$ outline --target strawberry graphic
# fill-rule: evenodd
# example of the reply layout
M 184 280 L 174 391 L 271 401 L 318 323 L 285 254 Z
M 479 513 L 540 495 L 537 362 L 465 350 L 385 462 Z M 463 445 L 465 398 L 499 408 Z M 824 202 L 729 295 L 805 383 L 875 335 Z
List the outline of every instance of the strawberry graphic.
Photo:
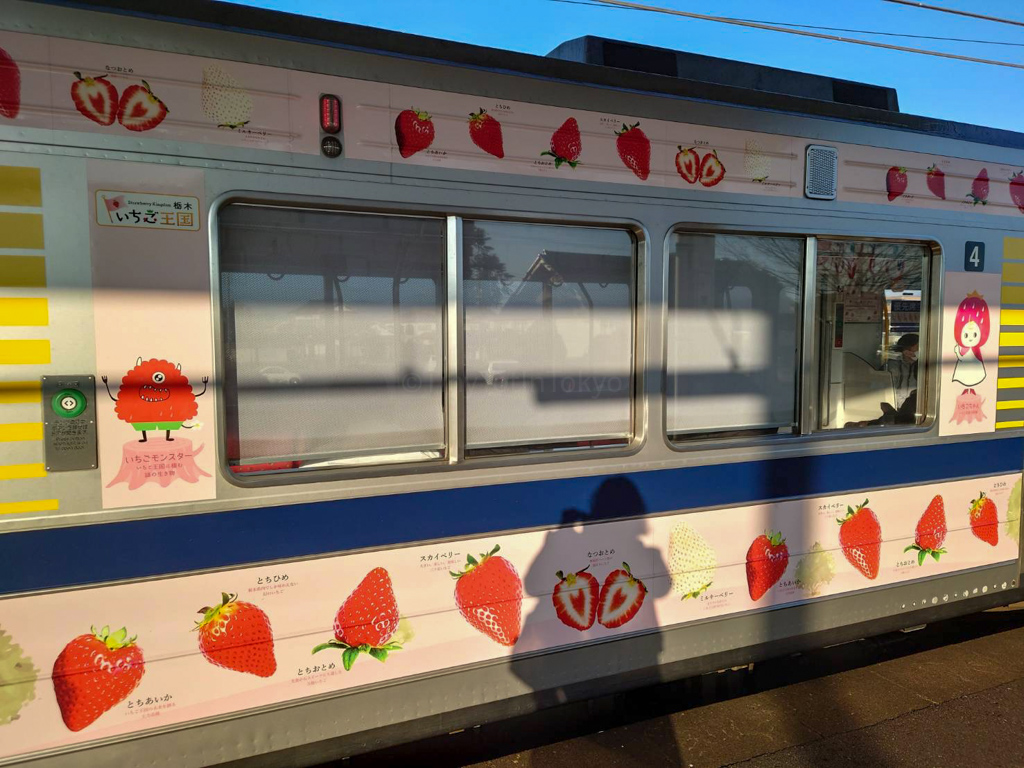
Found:
M 641 180 L 646 180 L 650 172 L 651 145 L 649 140 L 637 122 L 631 126 L 623 124 L 621 131 L 616 131 L 616 148 L 622 162 Z
M 273 675 L 277 667 L 274 651 L 274 637 L 269 620 L 265 612 L 253 604 L 237 600 L 237 595 L 222 593 L 222 602 L 214 607 L 204 607 L 199 611 L 204 617 L 196 623 L 200 649 L 205 658 L 213 664 L 230 670 L 249 673 L 265 678 Z
M 755 539 L 749 548 L 746 557 L 746 568 L 749 594 L 753 601 L 757 601 L 776 583 L 781 579 L 788 565 L 789 553 L 781 532 L 766 532 Z
M 131 131 L 142 132 L 150 130 L 158 126 L 166 117 L 169 111 L 165 104 L 157 97 L 153 93 L 148 83 L 144 79 L 141 85 L 131 85 L 123 92 L 118 106 L 117 119 L 122 126 Z
M 1009 188 L 1011 199 L 1021 212 L 1024 213 L 1024 169 L 1013 175 L 1009 180 Z
M 575 169 L 579 163 L 578 159 L 582 150 L 582 142 L 579 127 L 575 118 L 570 117 L 554 132 L 551 138 L 549 151 L 542 152 L 540 156 L 550 156 L 554 158 L 555 167 L 558 168 L 564 163 Z
M 972 205 L 987 205 L 990 188 L 990 183 L 987 170 L 983 168 L 979 173 L 972 183 L 972 191 L 966 196 L 972 201 Z
M 856 508 L 848 506 L 846 517 L 837 520 L 840 526 L 839 539 L 844 555 L 851 564 L 868 579 L 875 579 L 879 571 L 882 538 L 880 524 L 874 512 L 867 506 L 868 499 Z
M 413 108 L 404 110 L 397 116 L 395 124 L 396 139 L 401 157 L 407 158 L 422 150 L 428 148 L 434 140 L 434 126 L 428 113 Z
M 481 107 L 478 112 L 469 114 L 469 132 L 471 141 L 484 151 L 500 159 L 504 157 L 502 130 L 500 122 L 488 113 Z
M 943 500 L 941 495 L 936 495 L 930 503 L 926 510 L 917 523 L 915 537 L 915 543 L 905 548 L 904 553 L 912 550 L 918 552 L 918 564 L 922 565 L 929 554 L 938 562 L 940 555 L 947 551 L 942 547 L 947 531 Z
M 21 80 L 19 68 L 14 60 L 4 49 L 0 48 L 0 115 L 13 120 L 18 116 L 20 109 L 20 90 Z
M 675 160 L 676 169 L 680 176 L 686 181 L 691 184 L 696 183 L 700 174 L 700 154 L 693 148 L 684 149 L 678 145 L 678 150 Z
M 94 77 L 83 77 L 80 72 L 75 72 L 76 81 L 71 84 L 71 97 L 78 111 L 91 120 L 101 125 L 106 126 L 113 124 L 118 108 L 119 99 L 117 89 L 107 80 L 105 75 Z
M 343 603 L 337 612 L 334 622 L 334 639 L 316 646 L 311 652 L 315 653 L 332 647 L 342 651 L 342 661 L 345 669 L 350 670 L 361 652 L 365 653 L 383 663 L 391 651 L 400 650 L 402 646 L 396 642 L 389 642 L 397 630 L 400 618 L 391 580 L 386 569 L 378 567 L 369 572 Z
M 907 174 L 907 170 L 905 167 L 893 166 L 887 171 L 886 180 L 886 187 L 888 195 L 888 199 L 890 202 L 902 195 L 906 191 L 908 183 Z
M 711 152 L 704 156 L 699 169 L 699 180 L 702 185 L 709 188 L 714 186 L 721 182 L 725 176 L 726 170 L 724 166 L 718 157 L 716 151 L 712 150 Z
M 599 598 L 598 617 L 599 623 L 608 628 L 615 628 L 626 624 L 637 614 L 645 599 L 647 590 L 643 582 L 632 575 L 629 565 L 623 561 L 621 569 L 617 569 L 608 574 L 602 586 Z
M 107 626 L 98 632 L 93 627 L 91 633 L 78 636 L 68 643 L 54 662 L 52 680 L 57 701 L 65 725 L 73 732 L 81 731 L 130 695 L 139 683 L 144 673 L 144 661 L 142 651 L 135 643 L 135 637 L 128 638 L 126 629 L 121 629 L 111 634 Z
M 497 554 L 501 545 L 496 545 L 491 551 L 481 555 L 479 560 L 467 554 L 467 567 L 461 572 L 450 572 L 456 580 L 455 597 L 458 610 L 470 625 L 500 644 L 511 647 L 518 641 L 521 630 L 521 614 L 523 594 L 522 582 L 513 564 Z
M 995 503 L 981 491 L 978 498 L 972 501 L 969 516 L 971 529 L 974 535 L 981 540 L 993 546 L 998 546 L 998 516 Z
M 559 620 L 566 625 L 580 631 L 588 630 L 594 623 L 597 613 L 600 586 L 598 580 L 584 568 L 580 571 L 565 575 L 561 570 L 555 574 L 560 580 L 553 591 L 552 600 Z
M 926 183 L 929 190 L 938 198 L 944 200 L 946 199 L 945 188 L 945 173 L 936 165 L 932 165 L 927 170 Z

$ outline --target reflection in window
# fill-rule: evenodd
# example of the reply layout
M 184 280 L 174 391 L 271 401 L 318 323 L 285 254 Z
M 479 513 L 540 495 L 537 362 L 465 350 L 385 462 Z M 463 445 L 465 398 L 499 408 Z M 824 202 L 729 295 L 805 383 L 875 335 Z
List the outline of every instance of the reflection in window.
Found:
M 621 230 L 466 220 L 463 235 L 463 258 L 465 321 L 466 441 L 468 450 L 542 444 L 572 446 L 625 442 L 632 433 L 631 403 L 635 246 L 631 233 Z
M 220 213 L 220 254 L 229 462 L 238 471 L 412 460 L 441 456 L 444 450 L 442 321 L 445 251 L 444 221 L 436 219 L 358 214 L 235 204 Z
M 689 437 L 724 431 L 747 434 L 790 432 L 795 428 L 800 314 L 805 248 L 804 239 L 704 234 L 676 233 L 672 236 L 669 264 L 669 308 L 667 332 L 667 428 L 670 436 Z
M 817 428 L 825 429 L 918 424 L 923 420 L 923 392 L 918 385 L 923 369 L 918 362 L 922 331 L 928 325 L 922 313 L 927 304 L 928 247 L 918 244 L 823 239 L 818 241 L 817 258 L 819 385 Z

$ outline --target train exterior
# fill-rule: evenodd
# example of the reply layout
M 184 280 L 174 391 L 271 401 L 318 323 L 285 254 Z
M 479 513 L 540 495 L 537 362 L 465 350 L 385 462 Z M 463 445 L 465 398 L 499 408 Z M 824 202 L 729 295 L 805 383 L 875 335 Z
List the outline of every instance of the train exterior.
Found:
M 294 765 L 445 732 L 557 704 L 977 611 L 1019 599 L 1021 483 L 1024 437 L 1024 144 L 1022 135 L 901 115 L 889 91 L 778 72 L 805 91 L 770 93 L 677 77 L 668 51 L 648 73 L 607 66 L 629 47 L 595 40 L 558 49 L 561 58 L 526 56 L 237 7 L 183 3 L 174 15 L 154 3 L 57 4 L 3 0 L 0 44 L 0 765 L 208 765 L 289 750 Z

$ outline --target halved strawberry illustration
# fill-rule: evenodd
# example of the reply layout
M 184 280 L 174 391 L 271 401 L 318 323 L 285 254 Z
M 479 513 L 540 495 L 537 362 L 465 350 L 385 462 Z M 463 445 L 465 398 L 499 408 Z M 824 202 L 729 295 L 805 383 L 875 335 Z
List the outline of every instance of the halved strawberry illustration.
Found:
M 932 165 L 927 170 L 926 184 L 929 190 L 938 198 L 944 200 L 946 199 L 945 190 L 945 173 L 936 165 Z
M 616 148 L 622 162 L 641 180 L 645 180 L 649 177 L 650 169 L 651 146 L 650 141 L 637 122 L 630 126 L 624 123 L 621 130 L 616 132 Z
M 554 158 L 555 167 L 559 168 L 562 164 L 568 164 L 571 168 L 575 169 L 579 163 L 579 159 L 582 149 L 582 142 L 578 123 L 574 117 L 569 117 L 553 134 L 550 141 L 550 150 L 542 152 L 540 156 L 550 156 Z
M 71 97 L 78 111 L 91 120 L 101 125 L 106 126 L 113 124 L 118 110 L 118 92 L 114 85 L 107 80 L 105 75 L 93 77 L 85 77 L 78 71 L 74 72 L 76 78 L 71 87 Z
M 474 144 L 486 152 L 500 159 L 504 157 L 502 129 L 500 122 L 481 107 L 478 112 L 469 114 L 469 129 L 470 137 Z
M 1021 213 L 1024 213 L 1024 169 L 1014 174 L 1009 180 L 1009 190 L 1012 201 L 1017 206 Z
M 608 628 L 616 628 L 630 621 L 637 613 L 644 602 L 647 590 L 643 582 L 632 575 L 629 565 L 623 561 L 621 569 L 614 570 L 606 577 L 599 596 L 598 619 L 599 623 Z
M 893 166 L 887 171 L 886 180 L 886 187 L 888 199 L 890 202 L 902 195 L 906 191 L 908 183 L 907 170 L 905 167 Z
M 693 148 L 684 149 L 678 145 L 678 150 L 675 160 L 676 169 L 680 176 L 686 181 L 691 184 L 696 183 L 700 175 L 700 169 L 701 161 L 700 154 Z
M 435 136 L 434 127 L 431 117 L 427 112 L 414 109 L 406 109 L 399 113 L 396 119 L 395 126 L 396 139 L 401 157 L 407 158 L 420 151 L 429 147 L 433 141 Z
M 594 623 L 597 614 L 599 598 L 599 581 L 591 574 L 586 572 L 589 566 L 580 571 L 566 574 L 559 570 L 556 575 L 560 580 L 551 596 L 559 620 L 568 626 L 581 631 L 589 629 Z
M 127 88 L 122 95 L 118 106 L 117 117 L 118 122 L 128 130 L 142 132 L 150 130 L 158 126 L 166 117 L 169 111 L 165 104 L 157 97 L 153 93 L 148 83 L 144 79 L 141 85 L 132 85 Z
M 21 79 L 19 67 L 13 59 L 4 49 L 0 48 L 0 115 L 10 119 L 15 119 L 20 111 L 20 94 Z
M 709 188 L 714 186 L 721 182 L 724 178 L 726 173 L 726 169 L 718 157 L 716 150 L 713 150 L 702 159 L 699 171 L 699 180 L 702 185 Z
M 329 648 L 342 650 L 342 660 L 345 670 L 350 670 L 360 653 L 365 653 L 381 662 L 385 661 L 391 651 L 400 650 L 403 646 L 391 640 L 399 625 L 400 617 L 389 574 L 384 568 L 378 567 L 370 571 L 341 605 L 336 614 L 334 624 L 334 639 L 314 647 L 312 654 Z
M 990 183 L 986 168 L 983 168 L 979 173 L 972 183 L 972 190 L 966 197 L 971 200 L 973 205 L 987 205 L 990 188 Z

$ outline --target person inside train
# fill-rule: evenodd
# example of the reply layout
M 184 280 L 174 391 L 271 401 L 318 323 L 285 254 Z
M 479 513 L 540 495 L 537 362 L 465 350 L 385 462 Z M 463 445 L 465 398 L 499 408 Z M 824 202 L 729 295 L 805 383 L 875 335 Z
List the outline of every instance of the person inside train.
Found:
M 885 366 L 892 378 L 895 395 L 896 410 L 899 411 L 912 393 L 916 392 L 917 384 L 919 337 L 915 332 L 902 335 L 895 344 L 894 353 Z

